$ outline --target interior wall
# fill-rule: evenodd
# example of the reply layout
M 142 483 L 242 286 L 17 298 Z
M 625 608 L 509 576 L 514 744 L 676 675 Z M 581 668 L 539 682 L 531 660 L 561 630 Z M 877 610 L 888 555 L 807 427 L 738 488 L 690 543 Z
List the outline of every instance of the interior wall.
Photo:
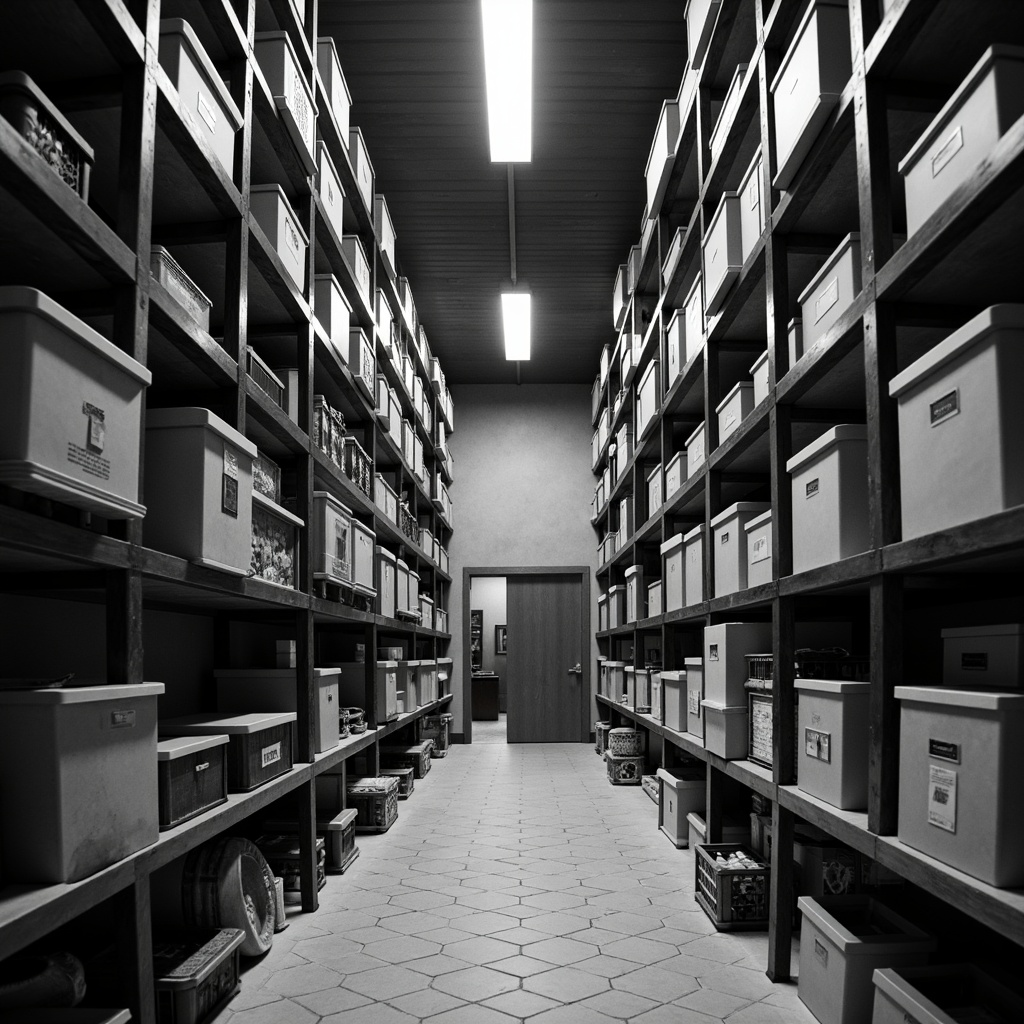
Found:
M 464 385 L 452 387 L 456 428 L 449 441 L 454 463 L 454 483 L 451 489 L 455 515 L 454 532 L 449 551 L 452 580 L 449 609 L 453 666 L 453 710 L 456 734 L 462 731 L 463 681 L 470 671 L 463 663 L 462 573 L 465 567 L 587 565 L 591 570 L 590 605 L 591 627 L 589 652 L 592 694 L 596 689 L 596 642 L 592 636 L 597 619 L 595 577 L 598 545 L 588 517 L 595 485 L 590 466 L 592 428 L 590 387 L 586 385 L 523 385 Z M 493 644 L 493 621 L 489 630 L 486 620 L 484 630 Z M 593 723 L 595 710 L 592 698 L 589 709 Z M 524 376 L 529 376 L 529 364 L 524 365 Z
M 502 577 L 476 577 L 471 582 L 471 593 L 470 608 L 482 610 L 483 621 L 481 671 L 496 673 L 499 681 L 499 709 L 502 713 L 507 710 L 507 690 L 506 655 L 497 653 L 495 630 L 496 625 L 507 625 L 506 578 Z

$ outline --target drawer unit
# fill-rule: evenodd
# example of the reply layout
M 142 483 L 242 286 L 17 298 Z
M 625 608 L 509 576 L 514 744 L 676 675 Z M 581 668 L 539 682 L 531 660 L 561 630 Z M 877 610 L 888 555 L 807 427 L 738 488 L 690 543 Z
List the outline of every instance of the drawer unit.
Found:
M 292 513 L 258 491 L 252 490 L 252 525 L 250 567 L 250 576 L 284 587 L 296 588 L 298 583 L 300 531 L 304 526 L 304 522 Z
M 242 116 L 221 77 L 187 21 L 179 19 L 164 19 L 160 23 L 159 62 L 179 94 L 179 108 L 185 121 L 204 139 L 225 174 L 230 178 L 234 177 L 235 134 L 242 125 Z
M 348 151 L 359 193 L 362 198 L 368 212 L 372 212 L 372 205 L 374 186 L 374 174 L 365 143 L 360 127 L 351 127 L 349 133 Z
M 609 588 L 608 592 L 609 606 L 609 628 L 614 629 L 626 624 L 626 586 L 618 585 Z
M 798 763 L 797 780 L 799 789 L 840 809 L 859 810 L 866 808 L 868 795 L 869 697 L 870 683 L 862 682 L 806 679 L 796 679 L 794 685 L 798 693 Z
M 746 703 L 739 706 L 730 706 L 703 699 L 701 703 L 704 716 L 704 743 L 705 749 L 727 760 L 741 760 L 746 758 L 748 747 L 748 708 Z
M 172 828 L 226 801 L 227 797 L 227 764 L 226 755 L 229 738 L 225 733 L 205 736 L 164 738 L 157 742 L 157 758 L 159 813 L 159 827 L 161 831 Z
M 714 542 L 715 597 L 722 597 L 748 588 L 747 574 L 746 524 L 770 510 L 770 504 L 763 502 L 737 502 L 711 520 Z
M 702 703 L 704 696 L 704 667 L 702 658 L 688 658 L 684 660 L 685 670 L 685 714 L 686 720 L 685 731 L 696 739 L 703 745 L 705 737 L 704 718 Z
M 737 192 L 725 192 L 708 226 L 702 244 L 705 312 L 709 317 L 719 310 L 742 268 L 742 251 L 740 231 L 740 198 Z
M 667 501 L 680 489 L 687 478 L 687 454 L 685 450 L 675 454 L 665 467 L 665 479 L 664 496 Z
M 772 649 L 772 627 L 770 623 L 720 623 L 704 629 L 705 696 L 709 699 L 720 704 L 729 706 L 746 705 L 746 694 L 743 686 L 748 677 L 747 655 Z
M 148 370 L 40 291 L 20 286 L 0 287 L 0 326 L 4 340 L 0 356 L 3 401 L 0 405 L 0 483 L 65 502 L 113 519 L 141 518 L 147 511 L 139 502 L 139 463 L 143 392 L 152 380 Z
M 231 738 L 227 749 L 228 771 L 228 789 L 232 792 L 248 792 L 291 770 L 293 765 L 292 737 L 297 716 L 295 712 L 268 712 L 241 714 L 215 712 L 190 715 L 160 721 L 160 733 L 169 736 L 197 736 L 226 733 Z
M 305 293 L 308 238 L 288 202 L 280 184 L 259 184 L 250 187 L 250 213 L 265 235 L 271 247 L 281 261 L 288 278 L 300 292 Z
M 634 565 L 628 567 L 625 572 L 626 586 L 626 607 L 625 622 L 633 622 L 644 617 L 645 610 L 643 606 L 644 585 L 643 581 L 644 577 L 642 565 Z
M 314 491 L 310 537 L 314 579 L 325 580 L 335 584 L 351 587 L 353 583 L 353 557 L 352 512 L 328 491 Z
M 1024 378 L 1024 305 L 1004 304 L 987 308 L 890 381 L 889 394 L 898 400 L 902 524 L 903 540 L 945 529 L 1024 503 L 1024 451 L 1019 442 L 1024 433 L 1024 405 L 1019 399 Z
M 342 252 L 351 272 L 352 279 L 360 296 L 368 309 L 372 309 L 371 278 L 370 268 L 361 239 L 355 235 L 343 235 L 341 238 Z
M 972 964 L 963 963 L 953 965 L 945 964 L 929 967 L 875 968 L 872 977 L 874 988 L 872 1024 L 950 1024 L 974 1021 L 1001 1024 L 1024 1020 L 1024 999 Z
M 661 580 L 649 584 L 647 588 L 647 613 L 648 617 L 654 617 L 663 615 L 663 584 Z
M 656 513 L 661 507 L 663 503 L 663 476 L 660 462 L 647 476 L 647 512 L 648 518 Z
M 664 590 L 665 613 L 679 610 L 685 606 L 684 538 L 682 534 L 676 534 L 660 545 Z
M 705 600 L 705 573 L 704 554 L 706 527 L 703 523 L 684 534 L 684 597 L 686 606 L 698 604 Z
M 374 224 L 383 263 L 386 272 L 392 281 L 395 281 L 397 267 L 395 251 L 396 245 L 396 234 L 394 226 L 386 200 L 383 195 L 376 195 L 373 202 Z
M 396 615 L 396 556 L 388 549 L 377 546 L 375 550 L 377 592 L 375 606 L 377 614 L 393 619 Z
M 993 886 L 1010 887 L 1024 886 L 1024 821 L 1019 812 L 1019 787 L 1024 769 L 1024 694 L 922 687 L 896 687 L 895 696 L 900 702 L 900 760 L 898 838 L 903 843 Z
M 943 685 L 963 689 L 985 688 L 1020 689 L 1024 684 L 1024 623 L 948 628 L 941 630 L 943 645 Z
M 746 538 L 746 584 L 748 588 L 764 585 L 771 582 L 773 576 L 772 559 L 773 517 L 770 509 L 747 521 L 744 527 Z
M 789 186 L 831 114 L 851 74 L 849 14 L 845 0 L 813 0 L 802 19 L 791 44 L 770 87 L 774 106 L 777 167 L 773 182 L 775 188 L 784 189 Z
M 315 172 L 316 111 L 309 83 L 301 71 L 290 39 L 285 31 L 255 33 L 253 51 L 260 69 L 268 84 L 280 117 L 308 174 Z
M 713 129 L 709 137 L 709 146 L 713 164 L 718 158 L 736 115 L 744 82 L 749 65 L 744 63 L 736 64 L 731 82 L 728 88 Z
M 360 777 L 349 780 L 346 787 L 346 802 L 349 808 L 356 810 L 357 814 L 355 828 L 357 833 L 385 833 L 398 817 L 398 795 L 399 781 L 393 777 Z
M 741 245 L 741 262 L 745 264 L 763 233 L 766 225 L 766 210 L 762 195 L 763 163 L 759 148 L 738 189 Z
M 348 88 L 337 53 L 333 37 L 318 37 L 316 49 L 317 67 L 329 105 L 330 112 L 334 118 L 342 145 L 347 147 L 350 127 L 351 95 Z
M 905 182 L 908 236 L 913 234 L 982 163 L 999 140 L 1024 113 L 1024 47 L 997 44 L 987 50 L 910 151 L 899 163 L 898 169 Z
M 663 102 L 645 170 L 648 218 L 655 219 L 660 212 L 672 170 L 680 128 L 680 107 L 673 99 Z
M 753 383 L 753 402 L 754 408 L 767 399 L 769 392 L 769 364 L 767 348 L 750 367 Z
M 704 813 L 706 804 L 706 780 L 702 772 L 695 768 L 692 772 L 680 775 L 672 774 L 664 768 L 659 768 L 656 773 L 659 781 L 659 828 L 677 848 L 686 848 L 688 844 L 688 814 L 694 812 Z
M 705 425 L 703 421 L 688 438 L 686 442 L 687 472 L 687 479 L 694 477 L 705 461 Z
M 755 404 L 754 395 L 754 385 L 752 381 L 739 381 L 729 392 L 716 408 L 718 419 L 719 445 L 738 429 L 742 422 L 752 411 Z
M 786 467 L 791 477 L 792 503 L 793 572 L 797 573 L 840 560 L 865 550 L 869 545 L 867 460 L 867 431 L 863 425 L 843 424 L 830 430 L 786 462 Z
M 661 675 L 662 707 L 663 723 L 667 728 L 681 733 L 686 731 L 686 671 L 672 670 L 662 670 Z
M 700 68 L 712 35 L 721 4 L 721 0 L 687 0 L 684 9 L 684 15 L 686 22 L 689 62 L 692 68 Z
M 317 321 L 323 329 L 336 353 L 344 363 L 348 361 L 348 341 L 352 308 L 341 289 L 337 279 L 331 274 L 314 276 L 314 313 Z
M 145 545 L 213 568 L 243 576 L 249 573 L 252 559 L 252 524 L 253 506 L 252 467 L 257 447 L 209 410 L 198 408 L 149 409 L 146 419 L 145 493 L 150 504 L 143 535 Z
M 164 246 L 154 245 L 150 251 L 150 267 L 153 277 L 177 302 L 186 313 L 207 333 L 210 328 L 210 311 L 213 303 L 196 285 Z
M 163 1024 L 198 1024 L 216 1015 L 240 989 L 240 969 L 241 947 L 247 936 L 241 929 L 228 927 L 211 932 L 205 930 L 182 939 L 166 941 L 156 940 L 153 945 L 153 984 L 158 1020 Z M 52 1016 L 50 1020 L 71 1022 L 77 1019 L 82 1024 L 106 1019 L 106 1011 L 98 1011 L 98 1017 Z
M 352 586 L 357 592 L 372 596 L 377 595 L 374 583 L 374 570 L 376 539 L 374 531 L 354 518 L 351 523 L 352 537 Z
M 650 362 L 641 377 L 637 390 L 636 423 L 636 439 L 642 438 L 654 421 L 660 405 L 660 363 L 655 359 Z
M 640 756 L 616 756 L 607 751 L 603 754 L 606 765 L 608 780 L 612 785 L 641 785 L 644 764 L 644 758 Z
M 799 296 L 803 334 L 803 347 L 804 351 L 826 334 L 830 327 L 842 317 L 861 290 L 861 255 L 859 234 L 851 232 L 831 255 Z
M 700 274 L 698 274 L 685 299 L 684 308 L 687 363 L 704 347 L 706 338 L 705 331 L 705 312 L 703 282 Z

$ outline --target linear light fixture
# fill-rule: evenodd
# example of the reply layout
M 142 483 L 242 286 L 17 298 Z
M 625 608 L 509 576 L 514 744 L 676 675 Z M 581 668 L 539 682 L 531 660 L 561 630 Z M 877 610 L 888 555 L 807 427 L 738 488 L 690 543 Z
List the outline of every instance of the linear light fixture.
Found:
M 532 158 L 532 72 L 533 0 L 481 0 L 491 162 L 529 162 Z
M 531 296 L 529 292 L 518 291 L 501 293 L 501 301 L 506 359 L 512 361 L 529 361 L 531 352 Z

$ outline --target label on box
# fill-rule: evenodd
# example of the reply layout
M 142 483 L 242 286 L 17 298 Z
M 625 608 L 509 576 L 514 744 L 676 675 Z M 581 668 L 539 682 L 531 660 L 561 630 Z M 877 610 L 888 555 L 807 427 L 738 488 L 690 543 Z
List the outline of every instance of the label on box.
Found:
M 751 758 L 764 763 L 771 763 L 773 759 L 773 743 L 772 702 L 768 700 L 751 700 L 750 709 L 751 714 L 750 729 L 749 754 Z
M 721 545 L 726 545 L 729 541 L 730 536 L 729 531 L 725 531 L 721 533 L 720 542 Z
M 831 763 L 830 739 L 830 733 L 815 729 L 805 728 L 805 754 L 809 757 L 827 763 Z
M 261 767 L 265 768 L 281 760 L 281 742 L 276 743 L 266 747 L 261 750 Z
M 688 690 L 687 697 L 687 707 L 688 715 L 692 715 L 696 717 L 700 717 L 701 707 L 701 696 L 699 690 Z
M 197 111 L 211 132 L 216 132 L 217 115 L 216 111 L 206 100 L 201 91 L 197 95 L 196 107 Z
M 930 426 L 939 425 L 960 412 L 958 388 L 929 404 Z
M 105 437 L 105 415 L 104 411 L 87 402 L 83 402 L 83 413 L 88 417 L 87 447 L 91 452 L 103 452 Z
M 929 789 L 927 809 L 927 823 L 952 833 L 956 833 L 956 803 L 957 771 L 929 764 Z
M 960 748 L 959 744 L 929 738 L 929 756 L 941 759 L 955 763 L 960 763 Z
M 838 277 L 831 280 L 819 297 L 815 300 L 815 323 L 821 320 L 824 315 L 835 305 L 839 298 Z
M 754 542 L 750 558 L 750 563 L 756 563 L 767 559 L 771 556 L 768 547 L 767 536 L 762 535 L 757 537 Z
M 136 712 L 133 708 L 129 710 L 114 710 L 110 712 L 110 728 L 134 728 L 136 720 Z
M 67 451 L 67 461 L 78 467 L 86 474 L 105 480 L 110 479 L 111 462 L 99 454 L 103 451 L 105 440 L 105 412 L 88 402 L 83 402 L 82 411 L 87 419 L 86 442 L 84 446 L 68 440 Z
M 932 157 L 931 163 L 932 177 L 936 177 L 964 146 L 962 127 L 958 125 L 950 136 Z
M 961 669 L 967 671 L 988 671 L 988 652 L 961 652 Z
M 817 495 L 819 492 L 819 479 L 815 477 L 815 479 L 807 483 L 805 489 L 805 497 L 810 498 Z
M 814 938 L 814 952 L 817 959 L 823 968 L 827 968 L 829 955 L 828 947 L 818 939 Z

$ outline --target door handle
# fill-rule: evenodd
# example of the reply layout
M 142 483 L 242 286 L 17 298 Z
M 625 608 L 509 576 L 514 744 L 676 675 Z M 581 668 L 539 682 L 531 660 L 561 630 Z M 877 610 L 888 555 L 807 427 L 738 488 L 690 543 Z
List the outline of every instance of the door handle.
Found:
M 580 662 L 577 662 L 575 666 L 571 667 L 568 671 L 570 674 L 582 674 L 582 667 Z

